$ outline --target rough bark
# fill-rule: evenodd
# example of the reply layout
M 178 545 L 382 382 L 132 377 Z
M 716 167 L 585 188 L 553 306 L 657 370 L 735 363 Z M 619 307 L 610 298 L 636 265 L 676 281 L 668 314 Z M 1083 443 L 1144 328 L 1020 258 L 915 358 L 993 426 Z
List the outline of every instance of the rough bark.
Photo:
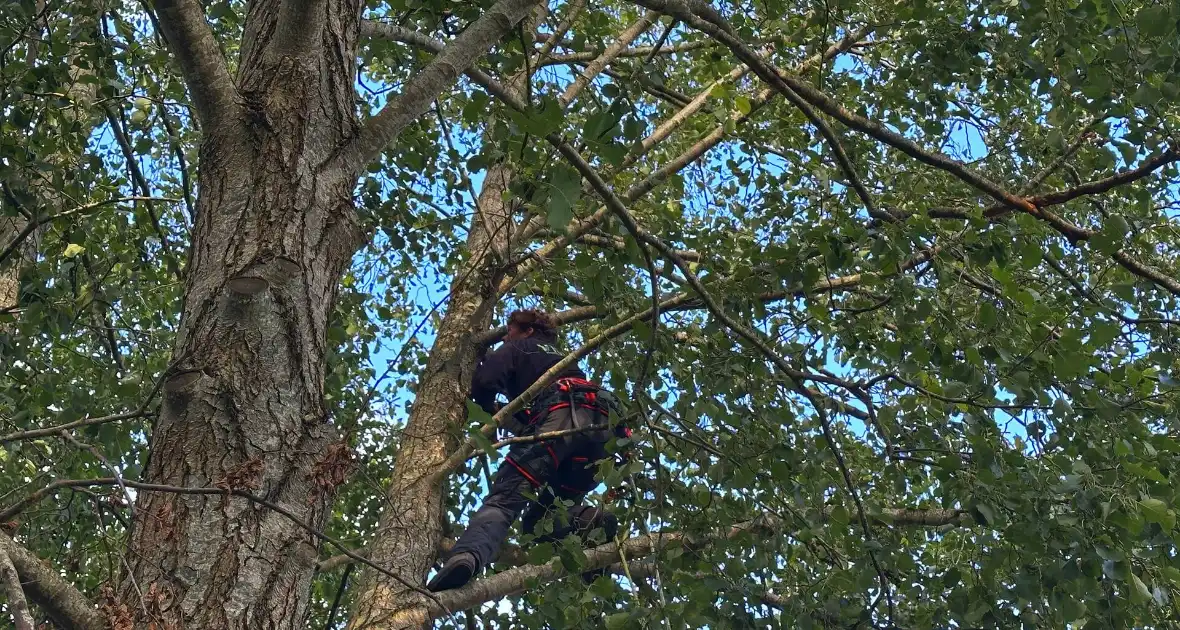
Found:
M 323 398 L 327 331 L 340 278 L 361 240 L 351 200 L 356 174 L 319 168 L 358 126 L 349 77 L 353 76 L 359 5 L 353 2 L 322 2 L 313 18 L 323 23 L 321 48 L 299 56 L 271 54 L 268 49 L 282 5 L 281 1 L 251 3 L 236 90 L 246 107 L 204 111 L 236 120 L 202 120 L 205 137 L 200 149 L 199 196 L 185 283 L 185 302 L 173 352 L 176 369 L 166 380 L 159 419 L 153 428 L 146 482 L 179 486 L 248 489 L 320 528 L 334 496 L 333 479 L 314 474 L 347 452 L 336 447 Z M 231 496 L 143 493 L 137 499 L 135 528 L 128 558 L 132 575 L 122 584 L 121 598 L 135 614 L 138 627 L 231 628 L 302 628 L 318 546 L 314 538 L 285 516 Z M 207 76 L 220 76 L 208 58 L 180 63 Z M 200 34 L 190 14 L 181 26 Z M 184 12 L 193 8 L 180 1 L 174 10 Z M 181 50 L 180 57 L 201 52 Z
M 631 561 L 648 557 L 666 549 L 695 550 L 749 533 L 771 538 L 783 535 L 792 524 L 772 515 L 764 515 L 758 519 L 736 523 L 705 534 L 693 534 L 677 531 L 651 533 L 585 550 L 581 570 L 586 571 L 612 566 L 624 556 Z M 440 593 L 435 600 L 423 600 L 420 606 L 399 612 L 400 627 L 409 627 L 426 623 L 451 611 L 465 610 L 481 604 L 524 592 L 530 584 L 556 580 L 569 574 L 561 559 L 554 559 L 544 564 L 519 566 L 499 572 L 485 579 L 472 582 L 461 588 Z M 872 518 L 900 526 L 940 526 L 959 522 L 964 512 L 951 509 L 901 509 L 884 509 Z M 823 512 L 830 514 L 830 507 Z

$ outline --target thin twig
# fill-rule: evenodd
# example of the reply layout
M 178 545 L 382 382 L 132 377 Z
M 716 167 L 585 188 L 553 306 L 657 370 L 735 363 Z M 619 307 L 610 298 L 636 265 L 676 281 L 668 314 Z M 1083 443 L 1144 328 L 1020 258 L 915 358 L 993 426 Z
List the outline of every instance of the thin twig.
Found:
M 110 462 L 101 451 L 92 445 L 78 441 L 68 430 L 63 430 L 59 432 L 62 437 L 80 449 L 87 450 L 103 464 L 112 474 L 123 492 L 133 519 L 135 518 L 134 500 L 129 492 L 121 474 Z
M 507 446 L 518 444 L 548 441 L 568 436 L 606 428 L 604 425 L 590 425 L 582 427 L 514 437 L 501 440 L 491 444 L 490 448 L 494 450 Z M 479 455 L 481 453 L 473 452 L 467 457 L 470 459 Z
M 342 575 L 340 584 L 337 590 L 330 609 L 328 617 L 324 626 L 324 630 L 331 630 L 334 626 L 334 619 L 351 573 L 356 564 L 349 564 Z
M 179 199 L 160 197 L 125 196 L 83 205 L 51 215 L 43 215 L 27 223 L 25 227 L 0 253 L 0 264 L 7 260 L 26 238 L 42 225 L 91 211 L 109 205 L 134 201 L 152 201 L 175 202 Z
M 158 393 L 169 370 L 165 369 L 157 379 L 148 395 L 135 411 L 98 417 L 89 417 L 79 420 L 51 427 L 17 432 L 0 437 L 0 444 L 21 440 L 32 439 L 58 434 L 63 431 L 67 431 L 82 427 L 97 425 L 148 415 L 148 408 L 152 401 Z

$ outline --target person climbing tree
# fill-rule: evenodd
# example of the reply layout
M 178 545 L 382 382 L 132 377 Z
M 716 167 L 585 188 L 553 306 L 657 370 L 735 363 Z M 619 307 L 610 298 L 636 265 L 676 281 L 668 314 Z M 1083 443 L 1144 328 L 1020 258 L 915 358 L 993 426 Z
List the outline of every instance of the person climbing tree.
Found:
M 594 477 L 598 462 L 610 456 L 606 447 L 612 435 L 630 436 L 630 430 L 620 425 L 613 429 L 609 425 L 610 410 L 619 408 L 617 398 L 591 381 L 574 365 L 559 373 L 557 380 L 538 395 L 529 407 L 505 426 L 518 435 L 541 435 L 563 431 L 574 431 L 558 437 L 514 444 L 494 475 L 489 492 L 441 568 L 426 587 L 435 592 L 461 587 L 495 558 L 511 526 L 526 506 L 530 507 L 521 522 L 524 532 L 531 535 L 545 516 L 560 511 L 559 499 L 573 501 L 566 518 L 559 518 L 551 531 L 537 537 L 534 542 L 557 540 L 575 532 L 587 540 L 600 529 L 606 540 L 613 539 L 618 525 L 616 518 L 607 511 L 582 504 L 585 495 L 599 483 Z M 496 413 L 496 395 L 503 394 L 510 399 L 516 398 L 564 357 L 555 349 L 556 328 L 548 314 L 534 310 L 517 310 L 510 314 L 502 346 L 487 355 L 476 368 L 471 396 L 487 413 Z M 589 581 L 600 572 L 583 576 Z

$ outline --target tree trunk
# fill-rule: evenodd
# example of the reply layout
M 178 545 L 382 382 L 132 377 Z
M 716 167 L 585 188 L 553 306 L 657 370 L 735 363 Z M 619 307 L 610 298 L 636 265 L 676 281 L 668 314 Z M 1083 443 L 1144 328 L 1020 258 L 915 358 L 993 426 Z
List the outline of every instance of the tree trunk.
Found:
M 497 298 L 495 291 L 513 227 L 512 208 L 502 201 L 514 174 L 509 166 L 502 164 L 489 167 L 469 229 L 467 246 L 472 256 L 452 284 L 450 302 L 430 352 L 428 364 L 420 379 L 410 417 L 404 431 L 380 523 L 370 548 L 370 560 L 398 574 L 402 581 L 370 571 L 364 573 L 349 629 L 384 629 L 417 627 L 427 620 L 408 614 L 419 601 L 417 593 L 405 584 L 420 585 L 435 558 L 443 532 L 445 490 L 434 474 L 459 444 L 460 428 L 466 424 L 466 410 L 477 349 L 474 337 L 488 328 Z
M 339 446 L 324 405 L 325 343 L 340 278 L 361 242 L 351 199 L 357 175 L 321 168 L 357 127 L 352 88 L 359 4 L 354 2 L 292 3 L 313 9 L 323 26 L 308 52 L 278 41 L 287 33 L 278 23 L 291 4 L 275 0 L 250 3 L 236 85 L 248 119 L 217 126 L 205 125 L 200 157 L 197 213 L 185 281 L 185 301 L 174 349 L 174 371 L 166 380 L 159 418 L 152 430 L 147 480 L 160 485 L 241 489 L 282 506 L 305 524 L 320 530 L 330 508 L 348 450 Z M 128 558 L 132 573 L 121 586 L 121 600 L 134 612 L 137 627 L 302 629 L 319 542 L 289 517 L 239 497 L 142 491 L 137 499 L 135 527 Z M 218 130 L 248 128 L 247 137 Z

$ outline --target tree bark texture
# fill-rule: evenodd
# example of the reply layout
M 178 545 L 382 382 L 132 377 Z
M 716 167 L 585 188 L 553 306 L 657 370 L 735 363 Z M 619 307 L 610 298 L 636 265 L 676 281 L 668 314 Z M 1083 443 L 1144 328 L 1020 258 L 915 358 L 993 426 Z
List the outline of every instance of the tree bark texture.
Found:
M 358 127 L 350 82 L 355 74 L 355 43 L 361 5 L 351 0 L 301 3 L 312 12 L 302 17 L 322 25 L 319 45 L 293 51 L 279 37 L 285 1 L 251 2 L 237 83 L 239 106 L 225 113 L 246 118 L 207 126 L 200 154 L 198 209 L 185 280 L 185 301 L 174 350 L 175 371 L 167 377 L 159 418 L 153 428 L 146 481 L 176 486 L 241 488 L 283 506 L 312 527 L 321 527 L 330 508 L 347 449 L 339 447 L 324 405 L 325 343 L 339 280 L 362 240 L 351 199 L 357 174 L 320 168 Z M 135 613 L 136 627 L 215 628 L 302 628 L 319 542 L 287 517 L 236 497 L 142 492 L 137 499 L 135 528 L 128 558 L 132 573 L 121 585 L 121 600 Z M 247 129 L 246 136 L 221 131 Z

